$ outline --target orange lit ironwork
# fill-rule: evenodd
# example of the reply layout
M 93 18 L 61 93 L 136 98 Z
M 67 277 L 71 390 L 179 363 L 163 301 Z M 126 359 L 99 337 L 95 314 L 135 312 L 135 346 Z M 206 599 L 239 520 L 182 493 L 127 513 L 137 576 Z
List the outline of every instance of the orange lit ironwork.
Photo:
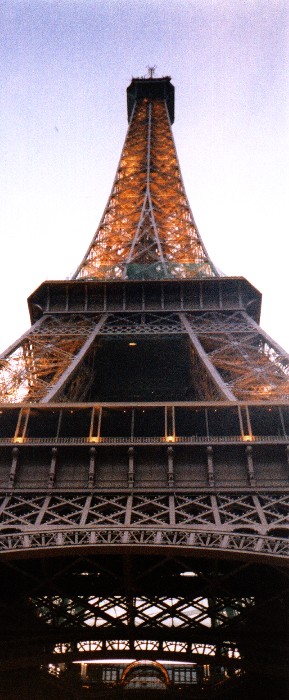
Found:
M 95 328 L 95 318 L 90 319 L 73 315 L 67 318 L 49 317 L 45 319 L 41 325 L 31 329 L 30 333 L 20 340 L 8 355 L 0 360 L 0 395 L 1 401 L 9 403 L 41 401 L 55 384 L 71 364 L 73 360 Z M 89 379 L 89 373 L 82 366 L 81 383 L 87 386 Z
M 185 192 L 173 139 L 167 107 L 165 100 L 143 98 L 136 101 L 111 194 L 99 227 L 88 251 L 75 276 L 94 278 L 123 278 L 147 275 L 160 278 L 181 277 L 210 277 L 216 275 L 216 271 L 207 254 L 194 220 Z

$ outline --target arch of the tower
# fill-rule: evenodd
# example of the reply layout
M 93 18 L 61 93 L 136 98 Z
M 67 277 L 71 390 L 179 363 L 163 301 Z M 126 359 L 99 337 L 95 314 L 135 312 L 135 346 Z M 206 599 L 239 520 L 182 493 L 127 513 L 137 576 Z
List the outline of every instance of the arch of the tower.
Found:
M 214 556 L 214 552 L 182 552 L 179 546 L 166 550 L 162 547 L 142 553 L 141 548 L 121 550 L 115 546 L 110 554 L 97 548 L 75 547 L 67 557 L 59 541 L 56 556 L 43 552 L 42 558 L 29 557 L 25 551 L 18 559 L 0 559 L 1 631 L 0 679 L 8 662 L 14 668 L 42 666 L 61 681 L 68 677 L 68 669 L 74 669 L 74 684 L 80 695 L 83 683 L 91 690 L 101 687 L 105 697 L 109 696 L 111 684 L 119 689 L 170 689 L 175 692 L 186 685 L 197 692 L 215 692 L 221 686 L 251 675 L 252 663 L 259 665 L 267 682 L 271 684 L 273 662 L 282 677 L 288 630 L 284 620 L 284 612 L 289 600 L 288 574 L 281 567 L 257 562 L 256 557 L 249 559 L 230 556 L 228 560 Z
M 154 494 L 136 495 L 129 504 L 132 511 L 131 523 L 122 525 L 127 509 L 127 495 L 111 498 L 105 493 L 90 502 L 91 512 L 97 513 L 96 522 L 90 525 L 76 527 L 73 522 L 83 506 L 83 500 L 74 493 L 71 497 L 56 495 L 47 506 L 46 518 L 55 524 L 48 525 L 19 527 L 15 522 L 20 519 L 24 522 L 34 506 L 34 518 L 43 502 L 44 497 L 34 498 L 15 495 L 6 499 L 7 524 L 3 523 L 0 529 L 0 556 L 4 560 L 16 560 L 24 555 L 26 559 L 45 556 L 71 556 L 79 552 L 85 555 L 106 553 L 110 555 L 118 550 L 123 557 L 128 552 L 142 552 L 143 557 L 151 553 L 166 557 L 174 556 L 177 550 L 181 556 L 201 556 L 209 559 L 213 557 L 228 559 L 235 557 L 249 564 L 253 561 L 284 567 L 288 566 L 289 532 L 287 520 L 283 527 L 272 527 L 265 536 L 260 531 L 250 498 L 230 493 L 224 498 L 219 498 L 219 504 L 230 505 L 232 513 L 244 510 L 249 516 L 251 504 L 251 525 L 248 517 L 243 517 L 244 526 L 232 524 L 217 527 L 213 521 L 218 512 L 218 507 L 213 514 L 211 500 L 194 494 L 180 495 L 176 502 L 187 516 L 187 527 L 168 525 L 169 508 L 174 505 L 168 497 L 158 497 Z M 288 499 L 275 497 L 268 500 L 268 508 L 273 504 L 288 510 Z M 190 517 L 190 512 L 199 511 L 199 518 Z M 199 526 L 189 524 L 194 519 L 199 520 Z M 14 517 L 15 525 L 11 524 L 10 514 Z M 70 524 L 62 525 L 65 520 Z M 21 518 L 21 506 L 24 512 Z M 102 517 L 105 512 L 108 518 Z
M 128 665 L 122 674 L 121 683 L 128 688 L 139 687 L 157 688 L 164 689 L 169 685 L 170 679 L 167 671 L 164 666 L 156 662 L 136 661 Z

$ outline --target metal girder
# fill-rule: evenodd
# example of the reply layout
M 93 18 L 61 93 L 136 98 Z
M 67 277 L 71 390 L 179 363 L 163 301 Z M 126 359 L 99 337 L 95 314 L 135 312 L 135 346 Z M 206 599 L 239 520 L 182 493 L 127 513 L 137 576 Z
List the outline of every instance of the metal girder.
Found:
M 192 346 L 191 367 L 192 383 L 201 400 L 218 400 L 223 397 L 232 401 L 259 399 L 263 401 L 289 400 L 289 356 L 268 338 L 254 321 L 242 312 L 212 312 L 187 313 L 153 312 L 142 313 L 118 313 L 93 316 L 82 314 L 56 315 L 45 316 L 7 352 L 0 365 L 0 396 L 2 401 L 14 403 L 22 400 L 49 402 L 59 395 L 62 400 L 85 400 L 93 377 L 92 352 L 97 336 L 142 336 L 147 337 L 182 334 L 189 337 Z M 91 360 L 83 362 L 90 352 Z
M 105 323 L 100 330 L 100 335 L 142 335 L 175 334 L 184 333 L 185 331 L 183 324 L 178 314 L 162 313 L 122 314 L 109 314 Z
M 198 315 L 186 314 L 186 323 L 196 335 L 201 344 L 203 355 L 207 363 L 212 365 L 219 374 L 229 393 L 228 398 L 235 396 L 238 400 L 260 399 L 265 401 L 276 400 L 289 400 L 289 355 L 271 342 L 269 338 L 255 322 L 243 313 L 222 313 L 207 313 Z
M 76 389 L 74 388 L 77 398 L 79 397 L 79 393 L 82 392 L 86 397 L 86 392 L 91 380 L 90 371 L 83 372 L 83 361 L 85 357 L 90 350 L 94 341 L 106 319 L 106 315 L 103 315 L 100 319 L 95 321 L 94 326 L 88 337 L 84 341 L 83 343 L 66 368 L 57 381 L 54 381 L 53 385 L 46 394 L 43 399 L 43 404 L 53 400 L 62 391 L 66 384 L 73 379 L 79 367 L 81 366 L 81 375 L 76 378 Z
M 216 369 L 214 365 L 211 361 L 198 339 L 192 327 L 184 314 L 180 314 L 180 318 L 185 327 L 188 334 L 193 345 L 195 351 L 201 361 L 200 364 L 204 365 L 211 380 L 215 385 L 217 389 L 220 393 L 220 397 L 235 401 L 236 397 L 223 380 L 222 377 Z
M 205 637 L 220 640 L 220 629 L 208 631 L 212 628 L 228 627 L 231 621 L 248 614 L 248 610 L 254 606 L 254 597 L 242 598 L 235 598 L 229 595 L 225 598 L 220 595 L 213 601 L 201 596 L 192 597 L 152 596 L 136 595 L 129 597 L 125 595 L 104 596 L 88 595 L 64 595 L 60 594 L 52 596 L 42 595 L 35 596 L 30 600 L 42 621 L 49 625 L 57 624 L 59 617 L 63 618 L 63 623 L 67 632 L 72 627 L 83 628 L 87 631 L 87 638 L 95 637 L 98 632 L 99 637 L 108 640 L 121 639 L 127 635 L 128 630 L 133 633 L 134 638 L 145 639 L 154 636 L 160 639 L 185 638 L 184 632 L 190 631 L 190 637 Z
M 208 556 L 212 553 L 231 556 L 240 556 L 246 560 L 253 560 L 262 562 L 271 560 L 281 564 L 288 565 L 289 548 L 288 538 L 273 536 L 261 536 L 254 534 L 224 532 L 220 532 L 216 529 L 207 530 L 172 528 L 167 525 L 164 529 L 146 528 L 98 528 L 94 527 L 59 529 L 48 528 L 37 532 L 35 528 L 31 531 L 0 535 L 0 550 L 3 555 L 12 554 L 18 555 L 22 553 L 30 554 L 35 553 L 52 553 L 70 551 L 74 552 L 80 549 L 84 552 L 110 550 L 115 551 L 115 547 L 140 552 L 140 547 L 146 552 L 172 550 L 177 549 L 187 554 L 193 552 Z
M 214 494 L 195 493 L 187 490 L 183 492 L 178 490 L 178 493 L 168 494 L 145 493 L 134 491 L 132 496 L 129 490 L 119 494 L 107 492 L 90 494 L 53 492 L 49 495 L 42 493 L 37 494 L 18 491 L 4 497 L 1 507 L 1 515 L 0 548 L 7 552 L 10 535 L 16 535 L 15 540 L 22 534 L 28 533 L 30 537 L 35 530 L 41 546 L 41 534 L 47 533 L 47 538 L 70 527 L 74 530 L 84 527 L 89 528 L 96 533 L 99 527 L 102 538 L 103 528 L 122 528 L 125 533 L 127 528 L 146 528 L 157 538 L 160 531 L 160 545 L 163 540 L 163 531 L 166 526 L 173 532 L 177 532 L 178 527 L 184 533 L 187 527 L 188 543 L 193 543 L 195 532 L 203 532 L 207 530 L 218 535 L 253 535 L 252 547 L 259 535 L 270 539 L 274 552 L 274 543 L 289 536 L 289 494 L 273 493 L 246 494 L 230 492 Z M 173 499 L 173 512 L 169 499 Z M 240 536 L 240 547 L 243 542 Z
M 71 372 L 80 351 L 89 339 L 95 335 L 95 330 L 100 320 L 100 316 L 92 318 L 81 315 L 73 315 L 69 317 L 46 316 L 31 328 L 5 356 L 0 362 L 0 398 L 3 403 L 15 403 L 23 401 L 36 401 L 43 400 L 51 389 L 54 392 L 65 371 Z M 82 381 L 89 381 L 88 374 Z M 84 367 L 81 372 L 85 372 Z
M 129 280 L 117 279 L 112 281 L 83 278 L 75 280 L 45 282 L 29 297 L 28 302 L 31 319 L 33 323 L 44 314 L 72 314 L 76 312 L 86 314 L 125 312 L 159 312 L 168 311 L 181 312 L 186 310 L 195 312 L 247 310 L 257 322 L 260 316 L 261 295 L 248 281 L 240 277 L 210 277 L 205 279 L 201 278 L 157 279 Z
M 86 551 L 119 547 L 124 548 L 164 551 L 177 548 L 186 552 L 202 552 L 207 555 L 210 551 L 229 555 L 236 554 L 245 559 L 267 560 L 288 562 L 289 545 L 288 540 L 288 498 L 264 498 L 264 518 L 268 518 L 271 526 L 265 534 L 256 508 L 249 497 L 228 496 L 218 499 L 220 504 L 216 513 L 205 497 L 196 497 L 192 501 L 187 494 L 178 499 L 176 510 L 177 523 L 173 526 L 169 522 L 169 510 L 155 508 L 155 515 L 149 515 L 148 511 L 142 511 L 135 505 L 132 512 L 132 522 L 124 525 L 125 512 L 123 499 L 122 507 L 118 507 L 117 499 L 94 499 L 88 514 L 86 525 L 79 526 L 82 513 L 83 498 L 53 497 L 49 503 L 39 525 L 35 524 L 44 498 L 34 499 L 13 497 L 6 507 L 0 537 L 0 552 L 4 555 L 10 553 L 16 555 L 25 551 L 27 555 L 43 551 L 62 551 L 80 549 Z M 143 508 L 149 508 L 149 499 L 142 498 Z M 217 516 L 221 519 L 221 525 L 216 525 L 214 521 Z M 96 500 L 100 501 L 98 509 L 96 505 Z

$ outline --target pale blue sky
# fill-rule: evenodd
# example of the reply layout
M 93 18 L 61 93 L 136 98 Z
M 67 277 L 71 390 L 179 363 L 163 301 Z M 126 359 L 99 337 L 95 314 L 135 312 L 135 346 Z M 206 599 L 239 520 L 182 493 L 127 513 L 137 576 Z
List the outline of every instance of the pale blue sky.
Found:
M 171 75 L 176 91 L 176 117 L 173 129 L 187 194 L 205 245 L 214 263 L 228 275 L 244 275 L 263 293 L 262 325 L 278 342 L 289 350 L 289 327 L 286 320 L 288 291 L 289 111 L 289 5 L 287 0 L 139 0 L 2 0 L 0 7 L 0 90 L 1 112 L 0 147 L 0 218 L 2 267 L 0 283 L 2 327 L 1 348 L 5 348 L 29 326 L 25 298 L 45 279 L 64 279 L 75 271 L 96 229 L 110 191 L 126 131 L 126 88 L 133 76 L 145 75 L 148 65 L 157 65 L 157 75 Z

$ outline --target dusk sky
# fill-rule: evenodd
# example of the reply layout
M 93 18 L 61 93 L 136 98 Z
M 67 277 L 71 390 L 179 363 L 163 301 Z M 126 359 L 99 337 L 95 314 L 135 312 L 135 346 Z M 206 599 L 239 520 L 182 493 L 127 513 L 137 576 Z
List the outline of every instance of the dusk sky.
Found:
M 288 205 L 289 196 L 289 0 L 0 0 L 0 78 L 1 82 L 0 181 L 1 274 L 0 278 L 1 346 L 2 351 L 29 327 L 26 298 L 44 279 L 66 279 L 75 272 L 95 232 L 110 192 L 127 128 L 126 88 L 132 78 L 147 75 L 147 66 L 156 66 L 156 77 L 170 75 L 176 91 L 174 135 L 186 191 L 202 238 L 212 260 L 226 275 L 243 275 L 263 293 L 262 327 L 283 347 L 289 351 L 288 299 L 289 281 Z

